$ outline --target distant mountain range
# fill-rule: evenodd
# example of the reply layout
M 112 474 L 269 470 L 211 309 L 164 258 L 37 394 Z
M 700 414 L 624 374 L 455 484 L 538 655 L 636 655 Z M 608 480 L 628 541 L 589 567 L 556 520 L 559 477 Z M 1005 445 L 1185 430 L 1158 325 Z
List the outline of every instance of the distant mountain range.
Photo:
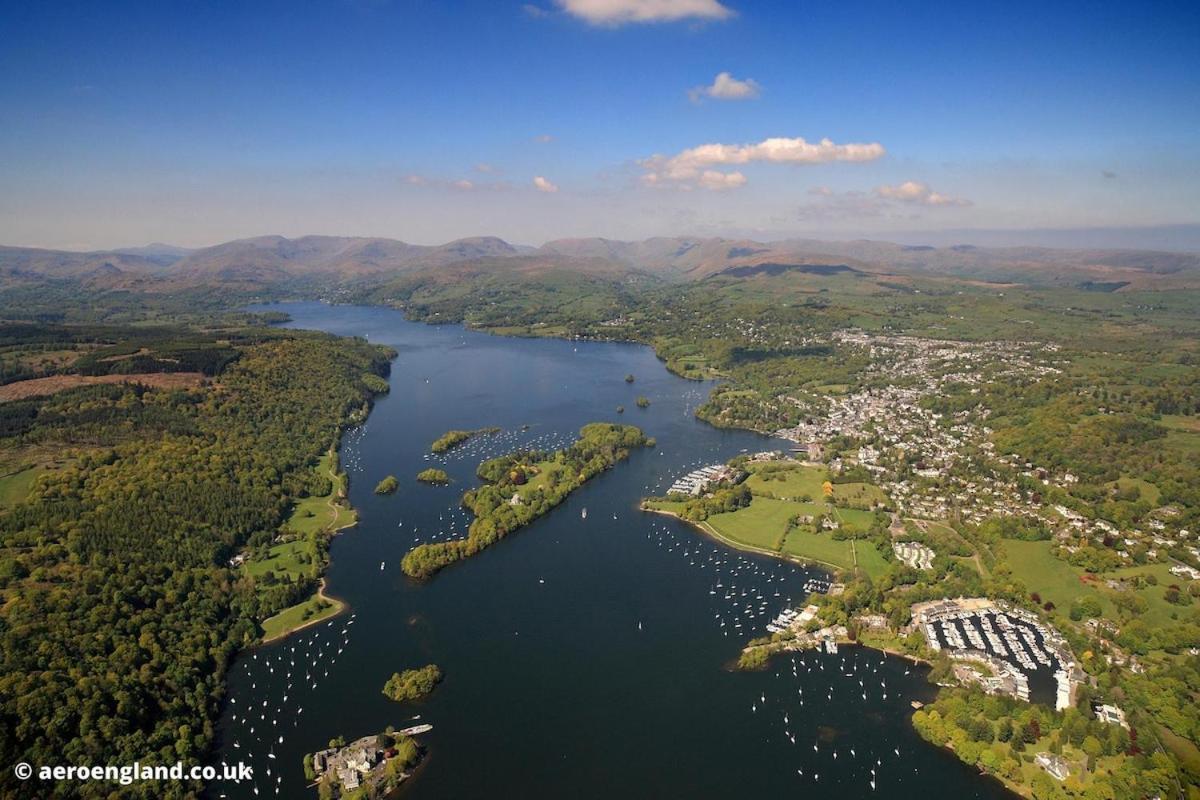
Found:
M 77 252 L 0 246 L 0 285 L 69 280 L 92 287 L 160 291 L 197 286 L 227 286 L 252 290 L 300 285 L 334 286 L 381 282 L 416 273 L 443 280 L 472 273 L 509 271 L 522 275 L 559 271 L 614 277 L 633 272 L 673 283 L 717 278 L 743 279 L 789 272 L 816 274 L 861 273 L 877 278 L 937 278 L 989 283 L 1077 287 L 1103 291 L 1200 288 L 1200 254 L 1143 250 L 906 245 L 874 240 L 832 241 L 801 239 L 761 242 L 745 239 L 659 237 L 633 242 L 594 238 L 554 240 L 537 248 L 514 245 L 494 237 L 472 237 L 430 247 L 384 238 L 308 236 L 293 239 L 265 235 L 193 250 L 158 244 L 109 251 Z

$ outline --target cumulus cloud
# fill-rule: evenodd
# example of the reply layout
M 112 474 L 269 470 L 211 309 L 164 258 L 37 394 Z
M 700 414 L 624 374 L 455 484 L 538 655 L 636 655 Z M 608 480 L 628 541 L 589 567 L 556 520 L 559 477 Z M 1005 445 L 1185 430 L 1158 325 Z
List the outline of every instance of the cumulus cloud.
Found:
M 642 179 L 645 184 L 653 186 L 675 186 L 686 188 L 730 189 L 744 185 L 748 180 L 740 171 L 720 171 L 714 167 L 743 165 L 755 162 L 793 164 L 816 164 L 836 161 L 863 162 L 877 159 L 886 153 L 883 146 L 877 143 L 836 144 L 827 138 L 811 143 L 802 138 L 769 138 L 755 144 L 707 144 L 685 150 L 674 156 L 655 155 L 637 162 L 645 172 Z
M 904 203 L 937 207 L 963 207 L 972 205 L 970 201 L 959 198 L 955 198 L 933 191 L 928 185 L 918 181 L 910 181 L 893 186 L 885 185 L 876 188 L 875 192 L 879 197 Z
M 717 0 L 555 0 L 558 6 L 568 13 L 593 25 L 614 26 L 630 23 L 672 22 L 687 19 L 712 20 L 722 20 L 733 16 L 735 12 Z
M 475 185 L 472 181 L 464 179 L 453 181 L 452 186 L 455 188 L 466 191 L 474 190 Z
M 549 134 L 541 134 L 534 137 L 535 142 L 544 144 L 549 143 L 554 141 L 555 137 Z
M 711 84 L 706 86 L 698 86 L 688 90 L 688 96 L 695 104 L 706 98 L 721 100 L 743 100 L 757 98 L 761 92 L 761 86 L 752 79 L 741 80 L 735 78 L 728 72 L 720 72 Z
M 557 193 L 559 187 L 544 177 L 539 175 L 534 177 L 532 182 L 534 186 L 538 191 L 546 193 Z

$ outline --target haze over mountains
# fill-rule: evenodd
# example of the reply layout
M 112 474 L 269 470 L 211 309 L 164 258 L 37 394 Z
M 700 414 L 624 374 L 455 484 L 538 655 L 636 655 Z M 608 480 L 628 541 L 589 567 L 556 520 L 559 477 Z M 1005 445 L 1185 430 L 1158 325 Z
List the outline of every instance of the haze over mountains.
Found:
M 159 244 L 110 251 L 78 252 L 0 246 L 0 281 L 10 284 L 68 281 L 99 288 L 158 290 L 217 285 L 249 289 L 285 287 L 290 284 L 328 285 L 372 283 L 404 275 L 425 273 L 442 279 L 482 271 L 526 275 L 557 271 L 616 277 L 634 273 L 668 282 L 775 275 L 791 271 L 824 274 L 842 272 L 874 277 L 941 278 L 990 283 L 1074 287 L 1105 291 L 1200 287 L 1200 254 L 1128 249 L 1056 249 L 1040 247 L 998 247 L 906 245 L 873 240 L 837 241 L 801 239 L 761 242 L 746 239 L 659 237 L 634 242 L 594 238 L 552 240 L 537 248 L 511 244 L 496 237 L 469 237 L 434 246 L 416 245 L 388 238 L 309 236 L 294 238 L 263 236 L 192 250 Z

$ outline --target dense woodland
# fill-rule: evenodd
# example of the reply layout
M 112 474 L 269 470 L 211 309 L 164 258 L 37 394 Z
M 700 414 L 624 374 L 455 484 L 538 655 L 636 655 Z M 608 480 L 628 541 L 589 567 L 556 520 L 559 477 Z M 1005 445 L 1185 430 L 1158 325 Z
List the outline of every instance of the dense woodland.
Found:
M 70 389 L 48 397 L 0 405 L 5 460 L 57 453 L 22 500 L 0 511 L 0 751 L 5 762 L 89 764 L 201 761 L 211 744 L 226 668 L 238 648 L 256 639 L 259 593 L 225 563 L 240 548 L 273 538 L 293 500 L 328 488 L 314 485 L 314 465 L 350 418 L 370 402 L 372 388 L 387 371 L 390 353 L 363 342 L 305 333 L 245 332 L 233 343 L 198 349 L 187 331 L 175 330 L 176 339 L 158 330 L 155 353 L 174 352 L 211 372 L 213 382 L 190 391 L 164 391 L 123 384 Z M 148 783 L 122 789 L 122 797 L 194 797 L 199 786 Z M 108 797 L 112 788 L 90 782 L 54 787 L 58 797 Z M 15 797 L 11 774 L 5 771 L 3 795 Z M 88 357 L 84 370 L 99 362 Z

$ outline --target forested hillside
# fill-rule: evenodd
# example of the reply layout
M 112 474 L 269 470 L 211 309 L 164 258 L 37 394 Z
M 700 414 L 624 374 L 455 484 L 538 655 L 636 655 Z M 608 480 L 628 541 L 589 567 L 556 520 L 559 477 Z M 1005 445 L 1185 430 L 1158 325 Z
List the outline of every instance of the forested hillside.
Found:
M 226 667 L 237 649 L 255 639 L 258 608 L 253 583 L 225 565 L 241 546 L 270 541 L 292 503 L 310 493 L 315 466 L 350 418 L 364 408 L 387 371 L 390 353 L 364 342 L 302 333 L 248 332 L 212 363 L 210 380 L 194 389 L 166 391 L 131 383 L 70 388 L 53 395 L 0 405 L 3 462 L 36 471 L 25 495 L 0 508 L 0 749 L 5 763 L 94 764 L 200 762 L 211 743 Z M 199 786 L 144 783 L 121 789 L 120 797 L 194 797 Z M 55 797 L 109 797 L 113 787 L 90 782 L 59 785 Z M 11 772 L 5 770 L 1 795 L 15 797 Z

